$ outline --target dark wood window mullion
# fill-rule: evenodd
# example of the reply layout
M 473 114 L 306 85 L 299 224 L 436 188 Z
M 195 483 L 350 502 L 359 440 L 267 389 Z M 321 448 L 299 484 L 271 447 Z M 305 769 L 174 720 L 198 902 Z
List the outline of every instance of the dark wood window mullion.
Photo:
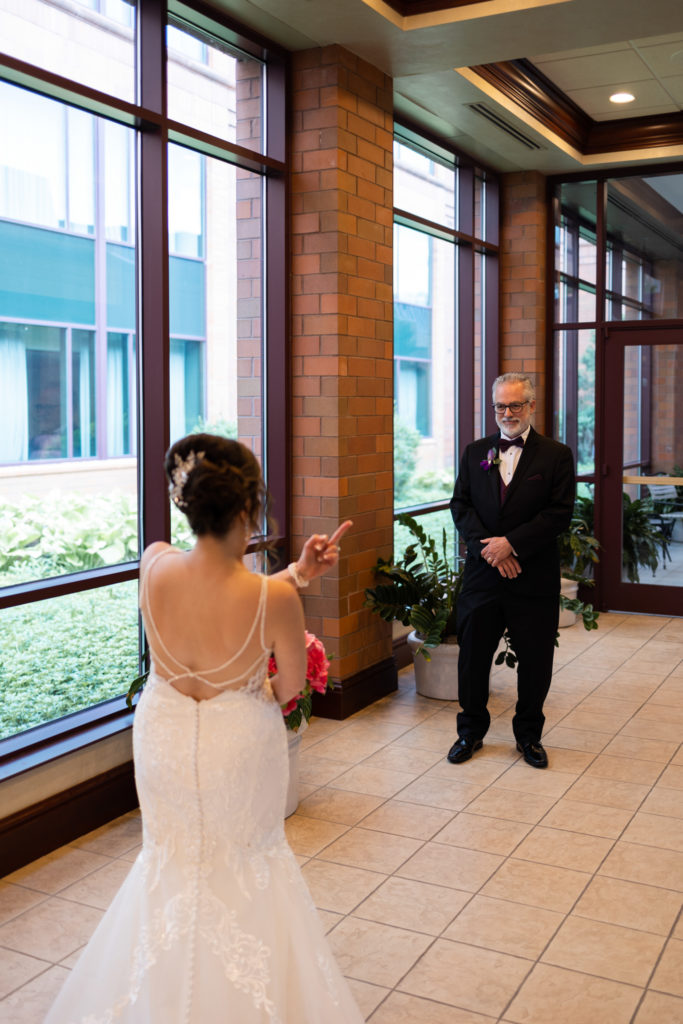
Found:
M 500 194 L 499 181 L 490 175 L 485 178 L 485 214 L 484 218 L 485 230 L 485 241 L 498 249 L 500 242 Z
M 470 246 L 461 245 L 456 248 L 457 272 L 456 314 L 457 334 L 456 356 L 457 386 L 457 427 L 458 449 L 456 453 L 456 460 L 466 444 L 474 439 L 474 395 L 475 391 L 474 368 L 474 253 Z
M 499 370 L 499 353 L 498 349 L 499 329 L 499 257 L 485 254 L 482 258 L 482 269 L 483 285 L 482 310 L 484 318 L 484 330 L 482 338 L 484 371 L 483 386 L 485 388 L 487 429 L 495 430 L 495 420 L 489 396 L 489 389 L 493 380 L 497 377 Z
M 73 573 L 67 576 L 42 579 L 0 588 L 0 609 L 56 598 L 69 594 L 125 582 L 138 577 L 138 561 L 127 563 L 121 563 L 96 569 Z
M 456 330 L 457 416 L 457 449 L 455 453 L 456 461 L 467 443 L 474 439 L 474 395 L 475 391 L 474 368 L 474 252 L 472 246 L 462 243 L 456 247 Z M 461 232 L 471 235 L 473 231 L 474 219 L 474 169 L 470 166 L 459 166 L 458 171 L 458 227 Z
M 564 398 L 565 418 L 565 433 L 564 442 L 571 448 L 576 460 L 578 460 L 578 356 L 579 334 L 576 329 L 567 329 L 564 340 L 565 362 L 565 394 Z M 572 256 L 571 275 L 572 287 L 567 289 L 567 301 L 564 315 L 565 321 L 574 322 L 579 321 L 580 267 L 580 245 L 581 229 L 579 219 L 568 212 L 566 220 L 566 232 L 571 234 L 572 242 L 571 250 Z
M 138 102 L 159 116 L 160 124 L 142 124 L 138 142 L 137 207 L 137 316 L 140 377 L 139 408 L 139 459 L 140 527 L 141 549 L 154 540 L 170 540 L 170 514 L 161 455 L 169 444 L 169 330 L 168 165 L 165 47 L 166 29 L 165 5 L 143 3 L 138 6 L 139 16 L 137 38 Z
M 596 184 L 597 191 L 596 202 L 596 241 L 597 245 L 596 288 L 595 361 L 595 432 L 594 447 L 596 462 L 594 469 L 594 516 L 595 532 L 598 537 L 604 536 L 603 525 L 603 487 L 600 482 L 609 472 L 621 474 L 621 467 L 609 467 L 604 463 L 605 419 L 609 414 L 607 408 L 608 403 L 601 400 L 601 396 L 606 395 L 604 382 L 606 353 L 605 349 L 608 341 L 606 298 L 606 238 L 607 184 L 605 180 L 598 180 Z M 603 570 L 599 567 L 595 574 L 594 603 L 596 607 L 602 608 L 602 582 Z M 618 540 L 619 550 L 621 547 L 621 535 Z M 623 380 L 621 386 L 623 391 Z

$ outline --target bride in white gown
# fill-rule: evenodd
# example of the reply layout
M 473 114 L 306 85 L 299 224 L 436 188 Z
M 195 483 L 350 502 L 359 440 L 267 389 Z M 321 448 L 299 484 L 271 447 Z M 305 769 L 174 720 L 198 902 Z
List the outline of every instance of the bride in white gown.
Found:
M 140 602 L 151 653 L 151 672 L 135 714 L 133 734 L 135 770 L 143 824 L 143 846 L 134 866 L 92 937 L 46 1018 L 46 1024 L 362 1024 L 363 1018 L 329 950 L 317 913 L 285 836 L 283 824 L 288 772 L 286 731 L 279 705 L 300 692 L 305 673 L 304 617 L 296 589 L 337 562 L 336 541 L 348 524 L 328 540 L 324 535 L 309 538 L 297 563 L 271 578 L 250 573 L 242 563 L 247 543 L 263 509 L 264 489 L 256 459 L 242 444 L 209 435 L 192 435 L 173 445 L 165 461 L 173 499 L 186 514 L 198 541 L 190 552 L 162 543 L 152 544 L 142 556 Z M 266 678 L 269 652 L 275 652 L 279 674 L 270 684 Z

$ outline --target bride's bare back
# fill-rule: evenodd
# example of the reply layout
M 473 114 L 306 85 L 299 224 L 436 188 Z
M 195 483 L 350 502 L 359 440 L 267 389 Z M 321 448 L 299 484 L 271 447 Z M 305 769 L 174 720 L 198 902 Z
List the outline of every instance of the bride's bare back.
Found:
M 279 700 L 284 701 L 302 688 L 305 666 L 303 617 L 299 600 L 289 584 L 250 573 L 239 560 L 225 557 L 226 543 L 212 538 L 199 538 L 193 551 L 184 552 L 165 544 L 153 544 L 145 553 L 141 562 L 141 604 L 155 673 L 182 693 L 197 700 L 209 700 L 225 689 L 251 688 L 262 685 L 270 651 L 276 652 L 279 672 L 273 688 Z

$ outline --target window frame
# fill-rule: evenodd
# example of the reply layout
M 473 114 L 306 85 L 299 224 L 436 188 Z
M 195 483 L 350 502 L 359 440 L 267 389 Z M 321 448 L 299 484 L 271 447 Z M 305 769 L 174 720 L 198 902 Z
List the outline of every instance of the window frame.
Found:
M 244 29 L 236 22 L 202 6 L 172 1 L 166 5 L 153 0 L 137 0 L 136 62 L 137 92 L 134 104 L 10 56 L 0 53 L 0 79 L 136 130 L 137 280 L 136 323 L 133 331 L 137 368 L 137 463 L 141 552 L 153 540 L 170 540 L 170 513 L 162 461 L 169 437 L 169 262 L 167 220 L 167 157 L 169 141 L 260 174 L 264 184 L 264 277 L 266 284 L 263 300 L 264 356 L 263 467 L 281 526 L 289 523 L 288 463 L 289 459 L 288 400 L 288 327 L 286 225 L 286 105 L 287 55 L 284 50 Z M 224 43 L 264 62 L 265 90 L 263 154 L 169 119 L 166 102 L 166 25 L 172 19 L 212 34 Z M 121 695 L 0 740 L 0 779 L 7 779 L 131 728 L 132 714 Z M 0 588 L 0 610 L 132 580 L 139 577 L 139 560 Z M 283 532 L 269 538 L 286 564 L 289 537 Z M 140 301 L 146 295 L 154 295 L 155 301 Z
M 546 363 L 552 386 L 546 390 L 546 421 L 553 424 L 553 437 L 564 439 L 576 456 L 578 451 L 578 379 L 579 375 L 578 340 L 580 331 L 593 330 L 595 335 L 595 403 L 603 388 L 603 366 L 605 342 L 610 325 L 653 320 L 652 311 L 644 302 L 625 296 L 621 287 L 622 266 L 626 255 L 634 256 L 641 276 L 648 271 L 648 259 L 640 252 L 615 240 L 608 231 L 609 182 L 614 180 L 683 174 L 683 162 L 667 163 L 656 166 L 636 165 L 629 167 L 614 167 L 572 174 L 549 176 L 547 180 L 548 235 L 547 248 L 547 318 Z M 575 215 L 577 247 L 580 233 L 584 226 L 595 235 L 596 255 L 596 280 L 594 284 L 576 277 L 570 279 L 576 283 L 576 319 L 565 318 L 563 309 L 558 310 L 555 298 L 555 284 L 566 277 L 556 265 L 555 233 L 560 218 L 568 214 L 561 201 L 561 191 L 563 184 L 594 184 L 596 207 L 595 224 L 585 223 Z M 600 463 L 605 424 L 596 410 L 594 429 L 595 462 L 593 472 L 576 474 L 578 483 L 594 486 L 599 483 Z M 560 429 L 557 389 L 560 378 L 556 355 L 556 339 L 563 334 L 567 336 L 561 399 L 564 428 Z M 588 320 L 578 320 L 578 286 L 595 293 L 595 316 Z M 645 424 L 640 431 L 641 457 L 638 462 L 628 463 L 628 468 L 648 467 L 650 442 L 649 429 Z M 632 321 L 613 317 L 614 307 L 631 309 L 641 314 Z M 618 261 L 607 259 L 610 252 L 619 253 Z M 674 318 L 670 323 L 680 322 L 682 318 Z M 575 262 L 578 268 L 578 247 Z
M 394 206 L 394 224 L 411 228 L 454 244 L 454 394 L 454 471 L 456 476 L 460 453 L 464 446 L 482 433 L 490 432 L 496 426 L 490 404 L 484 397 L 498 372 L 499 282 L 500 240 L 499 221 L 500 178 L 496 172 L 458 150 L 450 147 L 406 120 L 397 119 L 394 126 L 394 141 L 428 158 L 452 167 L 455 173 L 454 192 L 457 227 L 451 228 Z M 482 257 L 481 302 L 481 357 L 478 371 L 475 363 L 476 304 L 475 299 L 475 263 L 478 255 Z M 394 521 L 401 513 L 419 517 L 448 509 L 450 497 L 394 509 Z M 479 198 L 482 206 L 478 220 L 485 238 L 475 234 L 475 181 L 481 179 Z M 478 387 L 482 398 L 475 428 L 475 393 Z

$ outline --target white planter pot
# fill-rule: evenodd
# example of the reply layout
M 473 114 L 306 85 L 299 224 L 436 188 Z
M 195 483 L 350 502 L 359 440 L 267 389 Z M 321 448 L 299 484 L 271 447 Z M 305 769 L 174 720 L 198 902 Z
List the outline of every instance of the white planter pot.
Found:
M 429 662 L 419 651 L 422 644 L 413 630 L 406 639 L 413 654 L 415 670 L 416 688 L 418 694 L 433 699 L 455 701 L 458 695 L 458 679 L 457 666 L 459 651 L 458 643 L 445 643 L 430 651 Z
M 289 759 L 289 775 L 285 809 L 285 818 L 289 817 L 296 811 L 299 801 L 299 757 L 303 732 L 308 727 L 304 719 L 297 731 L 287 730 L 288 751 Z
M 572 580 L 561 578 L 561 594 L 571 600 L 576 599 L 578 592 L 578 583 Z M 577 614 L 567 609 L 560 607 L 559 627 L 562 628 L 574 625 L 577 620 Z

